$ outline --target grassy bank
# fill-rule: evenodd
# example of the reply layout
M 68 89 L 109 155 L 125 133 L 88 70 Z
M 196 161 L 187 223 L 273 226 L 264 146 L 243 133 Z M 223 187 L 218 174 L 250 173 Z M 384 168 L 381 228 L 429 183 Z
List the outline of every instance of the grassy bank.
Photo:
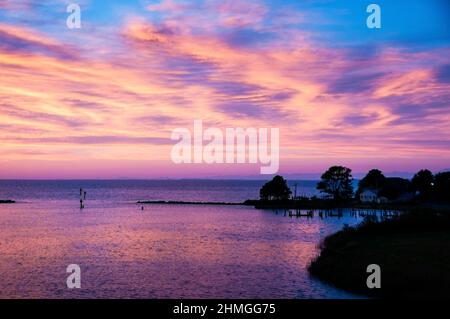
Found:
M 309 270 L 312 275 L 339 288 L 373 297 L 394 298 L 450 298 L 450 213 L 433 213 L 429 211 L 416 211 L 402 216 L 394 220 L 390 220 L 379 223 L 366 222 L 356 228 L 348 227 L 341 231 L 326 238 L 322 243 L 320 256 L 310 264 Z M 368 276 L 366 269 L 369 264 L 378 264 L 381 268 L 381 289 L 369 289 L 366 285 L 366 280 Z

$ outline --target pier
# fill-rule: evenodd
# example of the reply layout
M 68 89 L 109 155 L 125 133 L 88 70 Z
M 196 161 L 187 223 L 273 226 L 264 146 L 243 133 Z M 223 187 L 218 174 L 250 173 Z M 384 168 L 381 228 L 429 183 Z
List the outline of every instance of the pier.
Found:
M 312 210 L 307 211 L 306 213 L 302 213 L 301 210 L 297 210 L 293 211 L 294 210 L 289 210 L 288 214 L 290 218 L 291 217 L 306 217 L 310 218 L 314 217 L 314 211 Z
M 304 210 L 296 209 L 294 210 L 290 209 L 286 209 L 282 210 L 283 216 L 296 217 L 302 217 L 313 218 L 317 214 L 321 219 L 326 218 L 330 218 L 334 217 L 341 218 L 346 214 L 351 217 L 357 218 L 374 217 L 372 218 L 380 217 L 385 219 L 388 218 L 398 217 L 401 213 L 399 211 L 389 210 L 359 209 L 332 209 Z M 279 214 L 279 210 L 274 210 L 276 214 Z

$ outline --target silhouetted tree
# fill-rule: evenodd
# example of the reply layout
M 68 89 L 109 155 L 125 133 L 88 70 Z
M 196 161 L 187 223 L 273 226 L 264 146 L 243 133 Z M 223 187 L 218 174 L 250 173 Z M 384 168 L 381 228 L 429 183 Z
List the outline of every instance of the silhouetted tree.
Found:
M 288 200 L 291 194 L 291 191 L 287 185 L 286 180 L 281 176 L 277 175 L 270 181 L 263 185 L 260 191 L 260 198 L 264 200 Z
M 381 171 L 377 169 L 371 169 L 365 177 L 359 181 L 358 186 L 357 194 L 359 194 L 365 189 L 372 189 L 378 191 L 383 187 L 383 184 L 385 180 L 385 177 Z
M 379 196 L 387 197 L 390 200 L 399 200 L 402 196 L 406 196 L 410 193 L 411 187 L 411 182 L 407 179 L 396 177 L 389 177 L 384 180 L 382 188 L 379 192 Z
M 317 189 L 323 192 L 331 195 L 336 200 L 343 200 L 351 198 L 353 194 L 353 188 L 352 184 L 353 178 L 351 174 L 351 169 L 341 166 L 331 166 L 321 177 L 321 181 L 317 185 Z
M 421 198 L 425 199 L 429 198 L 432 193 L 433 189 L 434 177 L 431 171 L 424 169 L 425 170 L 421 170 L 414 175 L 411 185 L 414 192 L 419 192 Z
M 448 172 L 442 172 L 435 175 L 434 180 L 435 186 L 434 188 L 437 199 L 445 201 L 450 201 L 450 171 L 446 171 Z

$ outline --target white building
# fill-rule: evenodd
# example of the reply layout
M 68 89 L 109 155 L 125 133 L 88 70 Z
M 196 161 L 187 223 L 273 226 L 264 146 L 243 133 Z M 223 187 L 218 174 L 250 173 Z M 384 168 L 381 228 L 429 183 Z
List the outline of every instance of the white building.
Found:
M 379 204 L 383 204 L 388 203 L 389 199 L 388 201 L 388 198 L 384 197 L 380 197 L 377 199 L 377 203 Z
M 378 197 L 376 192 L 375 192 L 371 190 L 364 190 L 360 195 L 360 201 L 364 203 L 370 203 L 377 202 Z

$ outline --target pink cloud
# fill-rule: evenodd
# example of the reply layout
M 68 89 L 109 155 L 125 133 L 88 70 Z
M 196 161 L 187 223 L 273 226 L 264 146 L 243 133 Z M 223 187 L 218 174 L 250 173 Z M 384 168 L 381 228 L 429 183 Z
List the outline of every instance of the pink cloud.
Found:
M 250 26 L 256 31 L 264 31 L 263 23 L 267 8 L 257 3 L 208 2 L 206 14 L 179 18 L 176 9 L 192 10 L 188 4 L 165 1 L 147 8 L 166 15 L 159 24 L 142 18 L 130 19 L 119 33 L 102 37 L 103 28 L 94 30 L 76 45 L 78 50 L 67 49 L 67 43 L 30 28 L 19 27 L 4 23 L 0 25 L 0 63 L 2 70 L 0 82 L 0 125 L 5 133 L 1 136 L 0 177 L 9 177 L 23 169 L 23 176 L 59 176 L 82 177 L 83 172 L 88 176 L 112 177 L 120 166 L 127 175 L 134 176 L 144 169 L 148 177 L 212 175 L 219 169 L 215 166 L 176 167 L 170 161 L 170 131 L 176 127 L 191 127 L 194 119 L 201 118 L 207 126 L 224 127 L 279 127 L 281 134 L 281 172 L 319 171 L 332 164 L 345 163 L 359 170 L 371 165 L 391 170 L 401 169 L 403 160 L 408 162 L 408 169 L 429 164 L 438 169 L 450 160 L 446 136 L 450 136 L 449 83 L 442 80 L 449 48 L 414 52 L 383 46 L 369 57 L 357 50 L 331 48 L 313 41 L 308 31 L 289 30 L 267 40 L 256 33 L 249 34 L 258 41 L 269 41 L 269 45 L 241 45 L 217 31 L 223 28 L 240 28 Z M 231 166 L 224 168 L 224 174 L 235 175 L 258 170 L 258 166 Z M 138 165 L 130 159 L 141 159 Z M 82 159 L 84 164 L 76 165 Z

